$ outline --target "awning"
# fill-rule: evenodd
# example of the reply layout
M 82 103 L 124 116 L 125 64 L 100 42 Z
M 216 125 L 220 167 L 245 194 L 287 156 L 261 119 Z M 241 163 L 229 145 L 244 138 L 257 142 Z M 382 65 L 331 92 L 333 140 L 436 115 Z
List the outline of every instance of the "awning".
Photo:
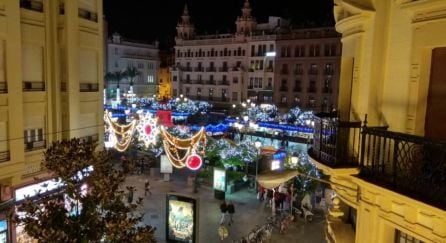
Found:
M 284 171 L 274 171 L 266 172 L 257 176 L 257 181 L 261 186 L 265 188 L 270 189 L 278 187 L 282 183 L 286 182 L 299 174 L 300 173 L 296 170 L 288 170 Z

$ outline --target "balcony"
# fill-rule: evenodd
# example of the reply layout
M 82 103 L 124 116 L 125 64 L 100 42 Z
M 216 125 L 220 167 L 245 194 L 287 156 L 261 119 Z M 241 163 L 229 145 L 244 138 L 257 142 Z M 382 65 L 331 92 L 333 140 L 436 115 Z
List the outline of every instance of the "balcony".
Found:
M 325 87 L 322 89 L 322 93 L 327 94 L 331 94 L 332 93 L 332 89 L 327 87 Z
M 303 70 L 301 69 L 296 69 L 295 71 L 294 69 L 294 74 L 297 75 L 302 75 L 303 74 Z
M 299 86 L 295 86 L 293 90 L 293 92 L 302 92 L 302 88 Z
M 254 89 L 254 86 L 252 85 L 250 85 L 246 88 L 249 89 Z
M 91 12 L 90 11 L 85 9 L 79 8 L 78 11 L 78 17 L 89 21 L 98 22 L 98 18 L 97 13 Z
M 92 135 L 80 137 L 78 138 L 82 141 L 91 142 L 89 143 L 94 143 L 98 141 L 99 141 L 99 136 L 98 134 L 94 134 Z
M 288 91 L 288 87 L 286 86 L 280 86 L 280 91 L 283 92 L 287 92 Z
M 45 82 L 35 81 L 23 81 L 22 84 L 23 91 L 28 92 L 41 91 L 45 91 Z
M 273 91 L 273 87 L 270 85 L 266 86 L 265 85 L 264 90 L 266 90 Z
M 324 71 L 324 75 L 330 76 L 333 75 L 333 71 L 334 73 L 333 69 L 325 69 Z
M 0 153 L 0 162 L 5 162 L 10 160 L 10 152 L 8 151 L 3 151 L 1 152 Z
M 308 89 L 307 87 L 307 92 L 310 93 L 316 93 L 316 87 L 309 87 Z
M 197 67 L 193 70 L 195 70 L 195 72 L 204 72 L 204 68 L 202 67 Z
M 43 12 L 43 3 L 42 1 L 32 0 L 20 0 L 20 8 L 22 8 L 30 10 L 39 12 Z
M 80 92 L 98 92 L 99 88 L 97 87 L 99 87 L 97 83 L 82 83 L 78 84 L 80 85 Z
M 219 72 L 228 72 L 228 67 L 221 67 L 220 69 L 219 67 Z
M 265 70 L 265 72 L 274 72 L 274 71 L 273 67 L 267 67 Z
M 280 74 L 285 75 L 289 74 L 289 70 L 287 69 L 282 69 L 280 72 Z
M 7 83 L 5 82 L 0 82 L 0 93 L 6 93 L 8 92 Z
M 45 149 L 46 147 L 46 141 L 44 140 L 39 141 L 25 142 L 25 152 L 27 152 L 41 149 Z
M 216 85 L 216 81 L 206 81 L 206 84 L 209 85 Z
M 186 79 L 186 81 L 185 79 L 183 83 L 186 84 L 190 84 L 193 82 L 189 79 Z
M 198 84 L 204 84 L 204 81 L 202 80 L 197 80 L 193 83 Z
M 222 81 L 218 83 L 220 84 L 218 85 L 224 85 L 229 86 L 230 85 L 228 81 Z
M 308 74 L 311 75 L 317 75 L 318 74 L 318 70 L 316 69 L 310 69 L 309 71 L 308 69 Z
M 184 71 L 189 72 L 193 71 L 192 70 L 192 68 L 190 67 L 185 67 L 181 69 Z
M 216 68 L 214 67 L 208 67 L 207 69 L 206 67 L 206 72 L 216 72 Z
M 387 127 L 366 127 L 367 120 L 361 128 L 361 122 L 344 122 L 331 115 L 323 114 L 315 117 L 314 137 L 313 146 L 308 152 L 311 157 L 319 163 L 334 169 L 343 168 L 359 168 L 358 177 L 368 182 L 440 208 L 446 210 L 446 189 L 445 185 L 446 163 L 446 142 L 433 140 L 423 137 L 395 132 L 387 131 Z

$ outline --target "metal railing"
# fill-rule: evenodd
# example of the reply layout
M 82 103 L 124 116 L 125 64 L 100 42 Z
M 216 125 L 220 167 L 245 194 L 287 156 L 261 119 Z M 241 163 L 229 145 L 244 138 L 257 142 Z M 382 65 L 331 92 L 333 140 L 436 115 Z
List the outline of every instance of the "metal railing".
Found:
M 307 90 L 308 93 L 316 93 L 316 87 L 308 87 Z
M 281 92 L 285 92 L 288 91 L 288 87 L 286 86 L 280 86 L 280 88 L 279 88 Z
M 302 90 L 303 89 L 299 86 L 295 86 L 293 90 L 295 92 L 301 92 Z
M 35 150 L 44 149 L 46 148 L 46 140 L 40 140 L 42 141 L 37 141 L 25 142 L 25 151 L 31 151 Z
M 436 141 L 423 137 L 388 131 L 377 128 L 364 127 L 361 147 L 360 172 L 359 176 L 366 180 L 427 203 L 446 209 L 446 142 L 442 142 Z
M 314 138 L 312 148 L 308 151 L 309 155 L 321 163 L 334 168 L 353 168 L 358 167 L 360 171 L 358 177 L 369 182 L 415 199 L 446 210 L 446 142 L 433 140 L 428 138 L 396 132 L 387 131 L 387 127 L 366 127 L 367 120 L 362 127 L 360 122 L 342 122 L 333 114 L 324 113 L 314 117 Z
M 23 91 L 45 91 L 45 82 L 35 81 L 23 81 L 22 83 Z
M 42 1 L 30 0 L 20 0 L 20 8 L 22 8 L 39 12 L 43 12 L 43 3 Z
M 10 151 L 4 151 L 0 152 L 0 162 L 5 162 L 10 160 Z
M 0 82 L 0 93 L 7 93 L 8 91 L 7 83 L 5 82 Z
M 97 13 L 91 12 L 90 11 L 85 9 L 79 8 L 78 11 L 78 17 L 80 17 L 80 18 L 95 22 L 98 22 L 98 18 Z
M 96 83 L 81 83 L 79 84 L 80 88 L 80 92 L 98 92 L 99 88 L 98 84 Z
M 361 135 L 361 121 L 349 122 L 343 122 L 338 119 L 335 114 L 328 114 L 324 113 L 314 117 L 314 125 L 313 146 L 309 152 L 310 155 L 323 163 L 335 167 L 358 167 L 359 163 L 359 159 Z

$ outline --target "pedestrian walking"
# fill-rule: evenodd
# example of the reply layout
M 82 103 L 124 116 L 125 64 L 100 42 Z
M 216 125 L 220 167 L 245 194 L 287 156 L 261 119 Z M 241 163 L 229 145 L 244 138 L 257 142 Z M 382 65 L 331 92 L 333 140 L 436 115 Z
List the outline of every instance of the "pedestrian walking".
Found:
M 151 188 L 150 184 L 149 179 L 146 179 L 145 182 L 144 186 L 145 190 L 145 195 L 146 197 L 148 192 L 149 193 L 151 197 L 152 194 L 150 190 Z
M 226 201 L 222 201 L 224 202 L 220 205 L 221 216 L 220 225 L 224 224 L 226 216 L 228 209 L 227 210 L 227 205 Z
M 259 186 L 258 190 L 258 194 L 257 198 L 261 201 L 265 200 L 264 199 L 265 189 L 263 186 Z
M 128 198 L 127 196 L 128 202 L 129 204 L 133 202 L 133 187 L 127 187 L 128 192 L 129 190 L 128 194 Z
M 229 201 L 229 203 L 227 205 L 227 210 L 229 214 L 229 221 L 228 225 L 230 226 L 233 222 L 233 216 L 235 212 L 235 208 L 233 203 L 231 202 L 233 201 Z

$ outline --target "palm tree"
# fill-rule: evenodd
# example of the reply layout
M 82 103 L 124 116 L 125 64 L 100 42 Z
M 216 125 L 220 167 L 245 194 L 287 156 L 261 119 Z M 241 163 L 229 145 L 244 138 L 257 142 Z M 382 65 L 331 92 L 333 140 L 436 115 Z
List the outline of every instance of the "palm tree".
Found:
M 114 81 L 117 83 L 116 92 L 116 99 L 118 102 L 119 104 L 120 98 L 119 85 L 121 80 L 125 78 L 126 78 L 126 73 L 122 71 L 117 71 L 113 72 L 108 72 L 104 77 L 107 82 L 111 82 Z
M 133 88 L 134 82 L 133 82 L 135 77 L 141 74 L 141 73 L 136 67 L 132 66 L 128 66 L 124 73 L 125 73 L 126 77 L 129 78 L 130 89 L 133 94 Z

